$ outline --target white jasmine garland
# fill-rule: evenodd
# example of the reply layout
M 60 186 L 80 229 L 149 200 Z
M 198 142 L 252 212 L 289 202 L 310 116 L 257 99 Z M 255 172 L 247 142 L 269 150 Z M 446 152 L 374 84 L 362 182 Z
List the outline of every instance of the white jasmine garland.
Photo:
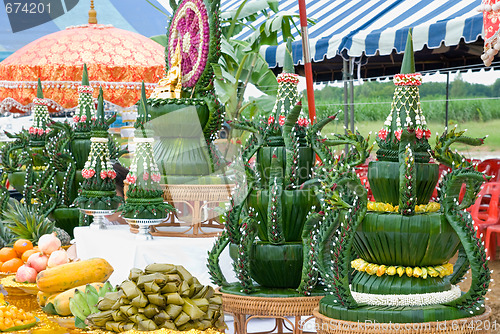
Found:
M 452 285 L 450 290 L 438 292 L 419 294 L 409 294 L 405 295 L 401 294 L 375 294 L 355 292 L 351 290 L 351 293 L 356 302 L 376 306 L 423 306 L 447 303 L 453 301 L 461 296 L 461 289 L 456 285 Z

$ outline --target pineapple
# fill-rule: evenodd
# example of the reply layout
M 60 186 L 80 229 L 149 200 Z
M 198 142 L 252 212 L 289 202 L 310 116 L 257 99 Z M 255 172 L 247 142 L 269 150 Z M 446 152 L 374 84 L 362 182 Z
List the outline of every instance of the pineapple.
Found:
M 16 238 L 15 237 L 7 226 L 9 225 L 6 222 L 0 221 L 0 248 L 6 247 L 7 246 L 11 246 L 14 242 Z
M 7 224 L 7 226 L 15 237 L 17 239 L 21 238 L 29 240 L 34 244 L 37 244 L 39 239 L 42 235 L 52 233 L 54 229 L 54 222 L 45 217 L 40 217 L 36 209 L 36 206 L 17 203 L 13 205 L 9 204 L 8 208 L 4 213 L 4 219 Z
M 54 230 L 58 239 L 61 241 L 61 245 L 64 246 L 70 245 L 71 243 L 71 238 L 69 234 L 64 230 L 58 227 L 55 227 Z

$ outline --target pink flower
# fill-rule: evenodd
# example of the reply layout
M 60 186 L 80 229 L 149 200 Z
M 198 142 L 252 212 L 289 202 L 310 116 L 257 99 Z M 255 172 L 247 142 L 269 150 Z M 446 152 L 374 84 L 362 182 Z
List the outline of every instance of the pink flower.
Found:
M 425 135 L 426 139 L 429 139 L 431 136 L 431 131 L 428 129 L 425 130 Z
M 386 129 L 384 128 L 383 128 L 378 132 L 378 136 L 381 140 L 385 140 L 387 137 L 387 133 L 388 133 Z
M 36 132 L 35 128 L 34 127 L 30 127 L 29 130 L 29 134 L 35 134 Z
M 38 135 L 43 135 L 44 134 L 44 130 L 40 128 L 38 130 Z
M 101 171 L 100 174 L 101 179 L 103 179 L 104 180 L 107 176 L 107 172 L 105 171 Z
M 152 173 L 151 178 L 154 182 L 160 182 L 161 180 L 161 175 L 159 174 L 153 174 Z
M 80 117 L 78 115 L 74 115 L 73 118 L 73 120 L 75 123 L 79 121 Z
M 85 179 L 89 179 L 94 176 L 95 172 L 95 170 L 91 169 L 82 169 L 82 175 Z
M 135 183 L 137 179 L 137 177 L 129 173 L 126 178 L 126 181 L 130 184 L 135 184 Z
M 146 181 L 149 179 L 149 173 L 145 172 L 143 174 L 143 180 Z
M 416 131 L 416 136 L 419 140 L 420 139 L 422 138 L 424 134 L 424 130 L 420 129 L 422 128 L 417 128 Z
M 52 130 L 50 129 L 46 129 L 45 132 L 47 134 Z
M 85 122 L 87 119 L 86 115 L 82 115 L 80 119 L 81 122 Z
M 306 127 L 309 125 L 309 122 L 307 118 L 299 118 L 297 122 L 299 126 Z
M 395 135 L 398 141 L 399 140 L 401 139 L 402 132 L 401 128 L 399 131 L 398 129 L 395 133 Z
M 108 170 L 107 173 L 108 178 L 113 179 L 115 179 L 116 175 L 116 172 L 113 170 Z
M 270 124 L 274 123 L 274 116 L 270 115 L 272 116 L 269 116 L 268 120 L 268 124 Z
M 285 120 L 286 120 L 285 116 L 281 115 L 280 117 L 279 115 L 279 122 L 280 126 L 283 126 L 285 124 Z

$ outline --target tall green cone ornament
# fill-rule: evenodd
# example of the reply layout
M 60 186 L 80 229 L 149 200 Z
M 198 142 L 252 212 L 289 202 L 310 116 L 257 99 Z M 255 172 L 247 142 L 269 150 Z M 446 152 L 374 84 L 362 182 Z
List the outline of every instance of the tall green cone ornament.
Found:
M 292 42 L 291 38 L 288 38 L 284 61 L 283 72 L 277 75 L 278 88 L 276 101 L 271 114 L 268 120 L 268 123 L 283 126 L 285 121 L 285 118 L 289 110 L 290 110 L 299 102 L 299 96 L 297 87 L 299 82 L 299 75 L 295 74 L 292 55 Z
M 377 141 L 380 148 L 377 152 L 377 158 L 381 161 L 398 161 L 398 149 L 402 133 L 404 129 L 415 133 L 417 140 L 415 146 L 415 158 L 416 162 L 428 162 L 430 158 L 428 151 L 430 148 L 428 141 L 431 135 L 431 131 L 427 128 L 426 121 L 421 109 L 419 91 L 419 87 L 422 82 L 422 75 L 419 73 L 415 73 L 415 66 L 413 53 L 412 34 L 411 29 L 409 30 L 407 42 L 400 74 L 395 75 L 393 81 L 396 86 L 390 113 L 384 123 L 384 127 L 378 132 Z
M 78 88 L 79 95 L 78 102 L 78 108 L 77 114 L 73 116 L 73 120 L 75 123 L 75 130 L 78 132 L 88 132 L 91 130 L 92 120 L 95 116 L 96 112 L 95 105 L 93 101 L 93 87 L 89 84 L 88 73 L 87 68 L 85 63 L 84 66 L 82 80 L 82 84 Z
M 79 95 L 77 113 L 73 116 L 74 126 L 74 139 L 71 143 L 71 149 L 76 161 L 76 166 L 78 170 L 81 170 L 88 158 L 90 151 L 90 135 L 92 120 L 95 116 L 96 112 L 95 105 L 93 98 L 93 92 L 94 88 L 89 84 L 88 74 L 86 65 L 84 64 L 83 70 L 82 83 L 78 88 Z
M 113 168 L 110 158 L 108 143 L 109 139 L 108 134 L 109 125 L 114 121 L 114 116 L 107 120 L 104 119 L 103 96 L 102 88 L 100 88 L 96 116 L 93 120 L 91 130 L 91 144 L 90 153 L 81 173 L 84 179 L 78 198 L 76 198 L 74 203 L 82 209 L 97 210 L 115 210 L 123 200 L 121 197 L 116 196 L 115 181 L 116 173 Z
M 138 112 L 137 120 L 135 123 L 135 135 L 136 151 L 133 160 L 131 164 L 129 173 L 126 178 L 129 184 L 126 202 L 117 210 L 122 211 L 123 218 L 140 219 L 162 219 L 167 218 L 174 209 L 170 204 L 164 203 L 163 196 L 163 191 L 160 185 L 161 175 L 157 164 L 154 158 L 153 153 L 154 134 L 152 130 L 146 129 L 146 124 L 150 117 L 146 100 L 144 81 L 142 87 L 142 94 Z
M 30 146 L 44 146 L 46 136 L 50 131 L 48 124 L 52 121 L 50 121 L 47 101 L 44 98 L 42 89 L 42 85 L 40 79 L 38 79 L 37 97 L 33 99 L 34 109 L 33 107 L 34 116 L 32 125 L 29 129 L 30 141 Z

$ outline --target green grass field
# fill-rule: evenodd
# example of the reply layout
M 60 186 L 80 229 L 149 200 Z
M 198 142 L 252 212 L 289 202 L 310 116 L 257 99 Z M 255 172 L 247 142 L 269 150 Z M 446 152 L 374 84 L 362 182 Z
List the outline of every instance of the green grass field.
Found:
M 472 137 L 483 137 L 488 135 L 483 146 L 479 147 L 480 148 L 461 144 L 455 144 L 452 148 L 465 153 L 469 157 L 474 157 L 484 155 L 495 155 L 494 152 L 498 152 L 498 156 L 500 159 L 500 119 L 496 119 L 485 122 L 468 122 L 457 124 L 457 130 L 463 130 L 467 129 L 467 136 Z M 372 133 L 371 138 L 374 142 L 376 134 L 381 127 L 383 122 L 378 121 L 368 122 L 357 122 L 355 125 L 361 134 L 366 137 L 371 131 Z M 435 145 L 436 130 L 440 135 L 444 130 L 444 124 L 442 123 L 430 122 L 428 125 L 432 132 L 432 136 L 430 140 L 431 148 Z M 343 132 L 343 121 L 338 121 L 328 126 L 323 130 L 324 134 Z M 376 144 L 375 144 L 374 150 L 378 149 Z M 450 127 L 456 125 L 450 123 Z

